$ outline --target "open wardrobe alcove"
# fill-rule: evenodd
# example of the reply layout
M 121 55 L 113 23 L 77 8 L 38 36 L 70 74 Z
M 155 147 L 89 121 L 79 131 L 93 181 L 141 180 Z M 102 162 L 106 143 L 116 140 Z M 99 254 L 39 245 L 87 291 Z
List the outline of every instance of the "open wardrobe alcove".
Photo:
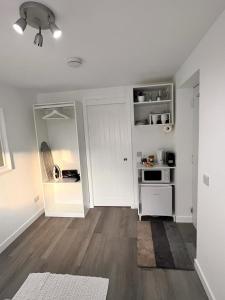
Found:
M 84 131 L 83 112 L 83 108 L 81 103 L 77 101 L 73 103 L 39 104 L 34 104 L 34 114 L 37 142 L 42 178 L 43 192 L 45 207 L 45 216 L 68 217 L 85 217 L 89 207 L 89 197 L 87 167 L 86 150 Z

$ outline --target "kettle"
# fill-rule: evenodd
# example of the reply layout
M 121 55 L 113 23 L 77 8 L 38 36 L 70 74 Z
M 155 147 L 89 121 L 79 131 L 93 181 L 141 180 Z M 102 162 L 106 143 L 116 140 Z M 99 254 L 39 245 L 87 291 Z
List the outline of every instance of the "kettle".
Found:
M 157 152 L 157 161 L 159 165 L 163 165 L 164 161 L 164 149 L 158 149 Z

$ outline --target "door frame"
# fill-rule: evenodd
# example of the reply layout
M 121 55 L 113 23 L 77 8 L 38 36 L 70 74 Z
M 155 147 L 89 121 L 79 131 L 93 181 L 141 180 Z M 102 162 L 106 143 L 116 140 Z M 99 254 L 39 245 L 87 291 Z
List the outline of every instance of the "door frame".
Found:
M 193 224 L 197 230 L 197 224 L 198 220 L 197 216 L 198 204 L 198 193 L 199 173 L 199 168 L 198 164 L 199 158 L 199 108 L 200 102 L 200 83 L 198 82 L 197 84 L 193 86 L 193 117 L 192 121 L 193 125 L 192 132 L 192 141 L 193 139 L 192 150 L 192 220 Z M 196 121 L 198 122 L 198 136 L 197 140 L 195 139 L 194 132 L 194 125 Z M 197 189 L 198 190 L 194 189 L 194 180 L 195 176 L 197 179 Z M 195 118 L 196 118 L 195 109 L 197 104 L 198 115 L 197 116 L 197 121 Z M 197 142 L 197 153 L 193 153 L 195 148 Z M 197 94 L 195 90 L 195 89 L 198 89 Z M 193 202 L 196 201 L 196 203 Z
M 86 142 L 87 161 L 88 171 L 89 186 L 90 200 L 90 207 L 93 208 L 94 206 L 93 182 L 93 180 L 91 162 L 91 155 L 89 135 L 88 121 L 88 117 L 87 110 L 88 106 L 99 105 L 103 105 L 122 104 L 126 105 L 128 126 L 128 133 L 129 131 L 128 140 L 128 147 L 129 151 L 128 156 L 128 162 L 130 163 L 131 175 L 131 182 L 132 184 L 134 179 L 133 170 L 133 164 L 132 141 L 132 134 L 131 121 L 130 108 L 129 99 L 126 99 L 126 97 L 119 97 L 111 96 L 113 97 L 105 96 L 98 96 L 94 97 L 87 97 L 83 99 L 84 109 L 83 111 L 84 119 L 85 138 Z M 131 186 L 130 185 L 130 190 L 131 200 L 130 202 L 131 208 L 135 208 L 133 187 Z

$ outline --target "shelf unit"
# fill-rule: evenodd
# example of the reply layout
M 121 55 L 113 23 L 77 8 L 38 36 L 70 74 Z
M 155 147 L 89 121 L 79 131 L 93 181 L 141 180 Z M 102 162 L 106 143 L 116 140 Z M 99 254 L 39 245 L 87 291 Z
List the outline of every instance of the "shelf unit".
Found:
M 54 180 L 43 181 L 43 184 L 63 184 L 67 183 L 68 184 L 72 183 L 73 184 L 78 183 L 78 185 L 80 181 L 77 181 L 77 183 L 74 179 L 68 178 L 64 178 L 56 181 Z
M 138 102 L 134 102 L 134 105 L 142 106 L 141 105 L 143 106 L 146 105 L 155 104 L 153 105 L 168 103 L 172 102 L 172 100 L 162 100 L 160 101 L 150 101 Z
M 175 166 L 161 165 L 159 165 L 157 164 L 151 167 L 147 167 L 140 163 L 137 164 L 137 169 L 142 170 L 142 169 L 146 170 L 150 170 L 154 169 L 152 170 L 168 169 L 175 169 Z
M 175 221 L 175 173 L 176 166 L 160 165 L 157 164 L 151 167 L 147 167 L 140 163 L 137 163 L 137 167 L 136 165 L 137 170 L 138 180 L 139 200 L 138 210 L 139 220 L 141 220 L 141 217 L 147 215 L 145 210 L 143 210 L 141 196 L 141 192 L 144 186 L 145 187 L 149 187 L 155 189 L 153 188 L 166 187 L 171 186 L 172 192 L 172 213 L 168 216 L 172 216 Z M 159 170 L 162 169 L 169 169 L 170 171 L 170 175 L 171 179 L 170 183 L 143 183 L 141 178 L 142 174 L 142 170 Z
M 86 147 L 84 135 L 83 112 L 83 108 L 82 103 L 75 101 L 76 102 L 44 104 L 34 104 L 34 115 L 37 143 L 42 177 L 42 181 L 45 215 L 51 217 L 85 217 L 89 208 L 89 196 L 87 170 Z M 77 169 L 81 176 L 81 180 L 76 182 L 73 178 L 64 178 L 60 180 L 55 180 L 51 177 L 49 177 L 44 164 L 43 155 L 40 150 L 43 140 L 50 146 L 54 163 L 58 165 L 61 170 L 66 169 Z M 45 118 L 47 114 L 51 116 L 51 112 L 56 110 L 60 112 L 59 116 L 63 114 L 67 118 Z
M 133 127 L 132 131 L 134 138 L 138 141 L 135 146 L 134 152 L 136 152 L 138 157 L 139 157 L 138 153 L 144 154 L 144 157 L 148 155 L 153 155 L 158 149 L 162 148 L 166 151 L 170 151 L 174 152 L 174 148 L 170 140 L 171 127 L 175 124 L 174 107 L 174 85 L 170 81 L 165 83 L 157 83 L 146 85 L 138 85 L 133 87 L 131 93 L 132 98 L 131 111 L 132 111 Z M 138 214 L 140 218 L 146 213 L 142 209 L 141 191 L 144 189 L 149 191 L 149 202 L 154 198 L 156 193 L 151 194 L 151 190 L 156 189 L 160 187 L 164 188 L 169 187 L 168 189 L 172 191 L 172 212 L 169 213 L 170 216 L 175 213 L 176 204 L 175 201 L 175 185 L 176 167 L 170 167 L 167 165 L 155 165 L 152 167 L 146 167 L 140 163 L 136 165 L 137 179 Z M 170 169 L 170 183 L 143 183 L 141 179 L 142 170 L 149 170 Z M 134 159 L 134 167 L 137 161 Z M 152 214 L 148 211 L 150 216 Z M 164 134 L 165 131 L 168 134 Z
M 161 84 L 155 84 L 143 86 L 138 86 L 133 88 L 133 99 L 134 121 L 134 126 L 157 126 L 174 125 L 174 91 L 173 83 L 163 83 Z M 139 102 L 138 99 L 139 95 L 141 95 L 145 98 L 143 102 Z M 167 115 L 166 121 L 162 122 L 162 114 Z M 153 120 L 153 115 L 159 115 L 155 118 L 157 119 L 156 124 Z M 160 101 L 157 101 L 157 98 L 160 94 Z
M 170 183 L 166 183 L 166 185 L 175 185 L 175 168 L 177 167 L 173 166 L 163 165 L 159 165 L 157 164 L 152 167 L 147 167 L 140 163 L 137 163 L 138 179 L 139 186 L 141 184 L 155 185 L 158 183 L 142 183 L 141 178 L 141 174 L 142 170 L 155 170 L 170 169 L 170 173 L 171 181 Z M 163 183 L 160 185 L 164 185 Z

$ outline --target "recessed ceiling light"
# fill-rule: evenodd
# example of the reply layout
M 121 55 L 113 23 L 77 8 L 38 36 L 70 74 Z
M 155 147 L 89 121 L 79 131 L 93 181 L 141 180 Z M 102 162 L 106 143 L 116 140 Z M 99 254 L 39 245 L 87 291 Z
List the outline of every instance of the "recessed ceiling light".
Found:
M 82 65 L 82 59 L 77 57 L 71 57 L 73 58 L 69 58 L 67 61 L 67 65 L 72 68 L 76 68 Z

